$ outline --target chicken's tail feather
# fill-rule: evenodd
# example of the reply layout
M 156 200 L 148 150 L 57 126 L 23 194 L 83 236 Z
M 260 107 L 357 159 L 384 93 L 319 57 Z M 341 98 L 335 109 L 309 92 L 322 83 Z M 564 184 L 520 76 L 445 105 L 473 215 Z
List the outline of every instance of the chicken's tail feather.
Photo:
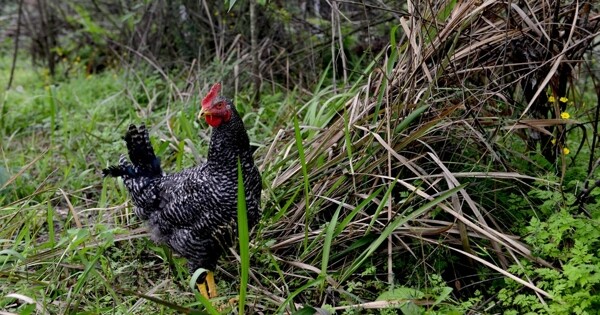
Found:
M 162 176 L 162 170 L 160 166 L 160 161 L 156 156 L 152 147 L 146 127 L 142 124 L 139 128 L 132 124 L 123 138 L 126 143 L 131 164 L 127 162 L 124 156 L 122 156 L 118 165 L 108 167 L 102 171 L 103 175 L 115 177 L 123 176 L 138 177 L 158 177 Z
M 118 165 L 113 165 L 106 168 L 102 170 L 103 177 L 114 177 L 129 176 L 134 177 L 136 173 L 132 165 L 126 159 L 125 155 L 121 155 Z
M 112 165 L 114 166 L 110 166 L 107 168 L 102 170 L 102 173 L 104 177 L 109 177 L 107 176 L 114 177 L 120 177 L 128 174 L 127 170 L 123 168 L 119 165 Z
M 152 147 L 146 127 L 142 124 L 139 128 L 132 124 L 129 128 L 124 138 L 126 143 L 130 160 L 136 170 L 139 176 L 155 177 L 163 175 L 160 165 L 160 161 L 156 156 Z

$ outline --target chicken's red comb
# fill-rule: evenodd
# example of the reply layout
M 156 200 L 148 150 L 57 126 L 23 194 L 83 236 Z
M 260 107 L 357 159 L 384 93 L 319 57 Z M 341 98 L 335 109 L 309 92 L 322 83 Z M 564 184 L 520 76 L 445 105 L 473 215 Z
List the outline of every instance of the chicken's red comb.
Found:
M 210 106 L 214 98 L 219 95 L 221 87 L 221 84 L 219 83 L 215 83 L 211 88 L 207 95 L 203 98 L 202 103 L 202 107 L 204 108 Z

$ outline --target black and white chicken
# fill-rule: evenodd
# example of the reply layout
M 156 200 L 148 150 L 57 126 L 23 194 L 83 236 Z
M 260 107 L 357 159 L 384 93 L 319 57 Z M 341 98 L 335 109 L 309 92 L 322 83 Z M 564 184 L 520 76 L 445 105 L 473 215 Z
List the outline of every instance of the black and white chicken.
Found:
M 219 95 L 221 86 L 217 82 L 202 101 L 202 108 L 197 118 L 203 118 L 213 129 L 206 163 L 176 173 L 164 174 L 149 140 L 148 132 L 144 125 L 137 127 L 131 124 L 124 138 L 126 143 L 130 162 L 122 155 L 118 164 L 103 170 L 103 176 L 122 177 L 134 205 L 134 213 L 148 224 L 152 239 L 158 243 L 164 243 L 187 260 L 191 274 L 201 267 L 209 271 L 198 279 L 198 289 L 207 298 L 218 296 L 213 274 L 219 258 L 228 247 L 232 245 L 237 235 L 237 223 L 238 159 L 241 164 L 245 192 L 248 223 L 250 229 L 259 221 L 260 213 L 261 176 L 254 162 L 253 149 L 241 118 L 232 101 Z

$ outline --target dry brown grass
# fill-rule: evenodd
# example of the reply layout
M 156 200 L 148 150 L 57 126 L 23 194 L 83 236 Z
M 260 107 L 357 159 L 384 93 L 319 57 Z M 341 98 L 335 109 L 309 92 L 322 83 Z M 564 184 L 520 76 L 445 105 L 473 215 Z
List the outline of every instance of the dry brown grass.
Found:
M 300 128 L 305 161 L 298 155 L 294 130 L 281 131 L 268 151 L 264 167 L 268 173 L 270 215 L 279 218 L 262 229 L 262 238 L 275 241 L 266 250 L 278 263 L 280 274 L 260 270 L 261 274 L 285 278 L 286 283 L 307 283 L 320 277 L 326 283 L 301 292 L 305 301 L 328 303 L 351 300 L 359 304 L 376 297 L 373 286 L 353 295 L 345 291 L 351 281 L 368 280 L 358 272 L 347 275 L 371 241 L 370 235 L 380 235 L 399 217 L 408 216 L 425 203 L 456 187 L 462 187 L 416 217 L 394 229 L 387 239 L 372 255 L 369 262 L 377 268 L 376 280 L 413 284 L 416 271 L 397 262 L 402 260 L 413 261 L 424 274 L 437 271 L 428 255 L 439 258 L 444 253 L 466 258 L 454 267 L 468 269 L 481 264 L 497 276 L 511 278 L 537 293 L 541 300 L 552 297 L 530 279 L 515 277 L 506 268 L 524 258 L 537 264 L 552 267 L 550 263 L 535 257 L 528 246 L 510 231 L 516 227 L 498 194 L 508 189 L 526 195 L 531 183 L 542 180 L 534 163 L 529 170 L 520 167 L 536 149 L 557 168 L 557 174 L 564 170 L 565 160 L 562 150 L 566 123 L 578 123 L 560 118 L 568 103 L 557 100 L 564 96 L 570 98 L 580 92 L 577 78 L 587 58 L 595 54 L 590 48 L 599 33 L 600 18 L 590 2 L 576 3 L 526 1 L 505 3 L 491 0 L 485 1 L 434 2 L 416 6 L 408 5 L 408 16 L 400 18 L 399 40 L 386 49 L 373 71 L 366 73 L 365 84 L 352 88 L 349 93 L 327 104 L 338 114 L 325 129 Z M 279 286 L 280 282 L 262 282 L 264 289 L 285 298 L 291 294 L 292 288 Z M 331 241 L 329 264 L 325 270 L 319 266 L 324 257 L 322 248 Z M 453 283 L 458 291 L 472 281 L 456 278 Z M 328 224 L 336 224 L 337 234 L 329 241 Z M 341 221 L 349 215 L 354 217 L 343 225 Z M 547 181 L 549 188 L 558 187 L 555 182 Z M 548 96 L 552 96 L 558 101 L 549 103 Z M 559 139 L 554 146 L 550 140 Z

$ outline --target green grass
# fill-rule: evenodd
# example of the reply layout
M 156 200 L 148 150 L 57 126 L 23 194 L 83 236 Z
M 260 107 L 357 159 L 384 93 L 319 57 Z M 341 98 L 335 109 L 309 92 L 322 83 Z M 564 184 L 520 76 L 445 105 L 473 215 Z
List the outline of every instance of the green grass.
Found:
M 491 97 L 489 91 L 502 95 L 507 87 L 490 86 L 468 88 L 455 82 L 454 71 L 462 68 L 457 55 L 471 51 L 470 41 L 462 41 L 461 30 L 475 22 L 466 14 L 463 23 L 454 23 L 458 33 L 429 28 L 413 45 L 398 36 L 402 26 L 391 29 L 389 54 L 382 53 L 364 68 L 356 65 L 344 87 L 331 85 L 331 67 L 326 67 L 314 87 L 264 92 L 261 104 L 250 103 L 251 91 L 223 92 L 235 99 L 253 143 L 260 147 L 255 155 L 263 176 L 263 218 L 253 232 L 239 228 L 239 256 L 224 256 L 216 273 L 221 296 L 210 302 L 194 291 L 199 271 L 189 276 L 184 259 L 149 241 L 144 226 L 133 215 L 125 188 L 120 180 L 102 179 L 98 170 L 117 161 L 126 148 L 120 139 L 129 123 L 149 125 L 152 142 L 166 171 L 178 171 L 205 159 L 210 128 L 197 120 L 199 94 L 213 82 L 187 81 L 174 69 L 167 79 L 144 69 L 112 70 L 86 77 L 83 66 L 73 64 L 71 70 L 52 81 L 44 71 L 20 59 L 12 89 L 0 94 L 0 309 L 15 313 L 39 312 L 44 313 L 131 314 L 218 313 L 231 297 L 238 297 L 238 304 L 224 311 L 304 314 L 317 310 L 349 314 L 365 312 L 386 314 L 395 312 L 439 314 L 511 310 L 538 312 L 561 309 L 565 314 L 581 305 L 593 309 L 598 290 L 597 259 L 590 254 L 599 247 L 598 233 L 592 233 L 598 218 L 597 193 L 589 203 L 590 218 L 584 216 L 574 202 L 582 181 L 597 177 L 598 171 L 587 174 L 585 159 L 593 155 L 586 144 L 578 160 L 562 154 L 554 165 L 537 152 L 528 151 L 523 134 L 505 132 L 516 119 L 510 114 L 501 117 L 496 107 L 505 106 L 504 99 Z M 567 134 L 564 145 L 589 142 L 590 126 L 583 123 Z M 202 77 L 220 81 L 213 64 L 198 70 Z M 439 64 L 421 58 L 441 48 Z M 245 226 L 243 202 L 239 202 L 238 225 Z M 437 47 L 430 46 L 433 34 L 446 34 Z M 9 69 L 9 58 L 0 56 L 0 67 Z M 589 92 L 582 87 L 582 100 L 591 100 Z M 442 8 L 444 18 L 456 2 Z M 0 86 L 6 85 L 6 77 L 0 77 Z M 389 283 L 388 270 L 396 277 Z M 589 110 L 582 106 L 574 114 Z M 567 273 L 559 269 L 566 262 Z M 492 304 L 498 297 L 503 305 Z
M 115 181 L 104 181 L 98 171 L 110 163 L 115 163 L 125 148 L 120 138 L 128 123 L 141 123 L 135 104 L 136 100 L 127 95 L 124 72 L 110 71 L 88 77 L 74 71 L 71 78 L 51 83 L 44 73 L 28 65 L 24 58 L 19 63 L 12 89 L 1 94 L 2 113 L 0 131 L 3 140 L 0 149 L 0 216 L 3 228 L 0 232 L 2 251 L 0 258 L 0 309 L 15 310 L 14 298 L 2 298 L 8 294 L 16 293 L 32 298 L 41 308 L 50 313 L 73 311 L 96 313 L 111 312 L 114 306 L 117 313 L 172 312 L 170 306 L 146 302 L 138 296 L 118 293 L 126 290 L 147 293 L 155 286 L 163 285 L 160 298 L 184 306 L 195 301 L 191 292 L 179 289 L 180 284 L 172 282 L 160 283 L 161 279 L 170 279 L 171 275 L 159 249 L 134 229 L 141 226 L 131 215 L 131 210 L 122 206 L 127 197 L 123 186 Z M 158 145 L 158 152 L 178 161 L 170 168 L 180 168 L 191 163 L 194 158 L 180 152 L 188 142 L 178 141 L 174 155 L 168 146 L 172 141 L 163 142 L 154 140 Z M 189 104 L 188 115 L 183 110 L 175 132 L 177 137 L 189 137 L 198 131 L 198 124 L 190 125 L 193 104 Z M 153 113 L 142 121 L 152 126 L 159 126 L 164 118 L 164 111 Z M 185 269 L 183 259 L 177 259 L 178 268 Z M 144 284 L 143 278 L 160 280 Z M 0 58 L 2 65 L 9 58 Z
M 188 278 L 184 259 L 174 257 L 172 271 L 169 255 L 149 241 L 142 225 L 125 205 L 127 194 L 120 181 L 102 179 L 99 170 L 115 162 L 125 150 L 121 137 L 129 123 L 145 123 L 151 127 L 152 142 L 166 169 L 172 172 L 191 166 L 205 157 L 208 144 L 208 127 L 196 120 L 198 99 L 194 96 L 184 102 L 162 92 L 164 88 L 158 79 L 137 80 L 142 76 L 111 70 L 87 77 L 81 68 L 71 71 L 70 77 L 53 81 L 41 70 L 20 59 L 12 89 L 2 94 L 0 126 L 2 141 L 0 152 L 0 217 L 3 228 L 0 232 L 0 309 L 26 311 L 30 306 L 15 304 L 15 299 L 4 297 L 15 293 L 31 298 L 42 310 L 52 313 L 76 312 L 105 313 L 155 313 L 191 312 L 205 305 L 209 313 L 217 313 L 209 301 L 204 301 L 185 285 Z M 289 114 L 280 102 L 292 105 L 296 100 L 293 93 L 286 96 L 279 94 L 264 97 L 260 110 L 255 110 L 244 95 L 235 96 L 253 141 L 266 150 L 265 138 L 270 136 L 272 131 L 283 127 Z M 220 281 L 220 290 L 227 296 L 239 295 L 240 301 L 256 300 L 255 293 L 248 295 L 246 290 L 250 260 L 248 251 L 242 251 L 242 279 L 239 292 Z M 247 249 L 250 243 L 246 240 L 240 244 Z M 5 64 L 9 58 L 0 58 L 0 63 Z

